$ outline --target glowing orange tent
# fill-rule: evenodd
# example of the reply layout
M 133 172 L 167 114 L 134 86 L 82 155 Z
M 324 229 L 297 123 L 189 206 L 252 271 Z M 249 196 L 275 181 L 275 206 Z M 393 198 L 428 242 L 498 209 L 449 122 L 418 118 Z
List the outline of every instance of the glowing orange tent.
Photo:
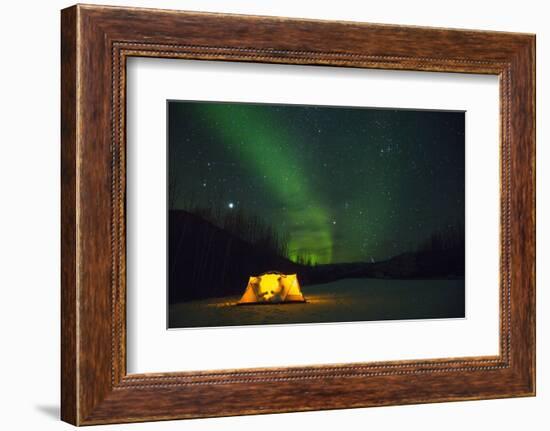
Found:
M 300 289 L 299 283 L 296 274 L 287 275 L 277 272 L 267 272 L 258 276 L 251 276 L 245 291 L 237 305 L 258 304 L 289 303 L 304 303 L 306 301 Z

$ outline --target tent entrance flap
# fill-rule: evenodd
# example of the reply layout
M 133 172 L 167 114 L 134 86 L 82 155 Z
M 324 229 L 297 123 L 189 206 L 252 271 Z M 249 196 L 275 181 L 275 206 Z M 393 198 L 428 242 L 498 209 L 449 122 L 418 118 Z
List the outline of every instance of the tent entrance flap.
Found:
M 255 276 L 250 276 L 248 284 L 243 295 L 236 305 L 253 304 L 266 304 L 289 303 L 304 303 L 306 301 L 301 291 L 297 276 L 296 274 L 284 274 L 276 272 L 270 272 Z

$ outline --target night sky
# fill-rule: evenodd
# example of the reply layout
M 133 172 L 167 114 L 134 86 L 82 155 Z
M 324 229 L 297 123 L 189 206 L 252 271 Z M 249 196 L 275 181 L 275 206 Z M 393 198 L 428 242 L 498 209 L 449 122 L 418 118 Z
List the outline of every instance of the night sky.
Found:
M 431 234 L 447 226 L 464 223 L 465 176 L 465 113 L 460 112 L 258 104 L 168 101 L 168 135 L 169 189 L 178 191 L 174 201 L 170 202 L 171 209 L 183 208 L 189 200 L 200 206 L 214 208 L 221 206 L 228 210 L 240 210 L 259 217 L 289 238 L 289 257 L 294 260 L 299 255 L 319 264 L 328 263 L 382 260 L 414 249 Z

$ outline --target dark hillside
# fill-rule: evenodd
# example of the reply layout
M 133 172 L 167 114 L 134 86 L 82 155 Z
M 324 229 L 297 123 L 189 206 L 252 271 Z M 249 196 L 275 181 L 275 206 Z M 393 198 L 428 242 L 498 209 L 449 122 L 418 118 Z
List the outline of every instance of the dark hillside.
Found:
M 254 245 L 207 221 L 198 216 L 182 210 L 171 210 L 169 214 L 169 264 L 168 268 L 169 292 L 169 302 L 171 303 L 194 299 L 239 294 L 244 291 L 250 275 L 257 275 L 266 271 L 275 270 L 288 273 L 298 272 L 302 267 L 272 252 L 270 247 L 263 247 L 259 244 Z

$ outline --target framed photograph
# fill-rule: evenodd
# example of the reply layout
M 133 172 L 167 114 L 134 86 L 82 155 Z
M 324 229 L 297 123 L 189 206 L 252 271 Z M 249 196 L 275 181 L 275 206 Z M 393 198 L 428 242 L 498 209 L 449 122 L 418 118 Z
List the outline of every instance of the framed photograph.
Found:
M 62 347 L 62 420 L 82 425 L 528 396 L 535 395 L 535 35 L 81 5 L 62 10 Z
M 393 320 L 465 317 L 465 112 L 320 106 L 179 101 L 168 101 L 168 328 Z

